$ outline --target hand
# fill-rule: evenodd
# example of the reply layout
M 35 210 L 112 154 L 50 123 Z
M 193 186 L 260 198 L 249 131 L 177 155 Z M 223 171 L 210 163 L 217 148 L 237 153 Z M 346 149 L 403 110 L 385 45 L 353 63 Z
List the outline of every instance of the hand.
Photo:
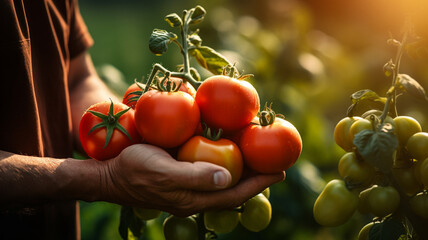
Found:
M 107 201 L 117 203 L 122 205 L 137 206 L 162 210 L 178 216 L 186 216 L 207 210 L 230 208 L 239 206 L 253 196 L 259 193 L 269 186 L 284 179 L 286 173 L 270 174 L 260 174 L 243 179 L 235 186 L 225 189 L 231 181 L 231 174 L 222 167 L 206 162 L 199 162 L 193 163 L 177 161 L 163 150 L 151 145 L 139 144 L 128 147 L 116 158 L 103 162 L 102 173 L 102 180 L 103 184 L 102 191 Z

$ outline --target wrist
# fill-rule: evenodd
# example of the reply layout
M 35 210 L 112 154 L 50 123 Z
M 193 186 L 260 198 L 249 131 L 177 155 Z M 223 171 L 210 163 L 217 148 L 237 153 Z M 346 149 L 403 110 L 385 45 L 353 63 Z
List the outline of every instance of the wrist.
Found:
M 76 200 L 81 200 L 89 202 L 99 201 L 103 199 L 102 195 L 103 191 L 102 187 L 103 185 L 103 163 L 93 159 L 83 160 L 78 160 L 69 158 L 71 159 L 66 159 L 58 166 L 57 170 L 59 181 L 63 183 L 59 188 L 59 196 L 63 196 L 65 199 Z

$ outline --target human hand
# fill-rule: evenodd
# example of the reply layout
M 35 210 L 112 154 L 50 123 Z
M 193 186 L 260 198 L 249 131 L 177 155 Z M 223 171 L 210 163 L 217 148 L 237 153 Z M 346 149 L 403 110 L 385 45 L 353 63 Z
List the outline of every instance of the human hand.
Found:
M 230 208 L 236 207 L 241 205 L 250 198 L 276 182 L 282 181 L 285 177 L 285 173 L 271 174 L 260 174 L 251 176 L 241 180 L 238 184 L 230 188 L 226 188 L 230 183 L 232 177 L 226 169 L 217 165 L 205 162 L 197 162 L 193 163 L 177 161 L 162 149 L 151 145 L 137 144 L 127 148 L 117 157 L 102 163 L 102 190 L 105 200 L 123 205 L 136 206 L 162 210 L 178 216 L 186 216 L 207 210 Z

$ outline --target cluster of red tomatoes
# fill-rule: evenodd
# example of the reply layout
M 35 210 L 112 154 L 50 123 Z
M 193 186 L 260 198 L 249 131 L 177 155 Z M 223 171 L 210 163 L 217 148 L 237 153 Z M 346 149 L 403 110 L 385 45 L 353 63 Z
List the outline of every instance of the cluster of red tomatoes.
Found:
M 158 79 L 157 87 L 150 87 L 145 93 L 143 84 L 137 83 L 132 84 L 125 93 L 122 103 L 104 102 L 98 103 L 90 107 L 82 117 L 80 125 L 80 139 L 84 149 L 89 156 L 98 160 L 105 160 L 116 157 L 127 146 L 138 143 L 147 143 L 163 148 L 179 161 L 205 161 L 220 165 L 229 170 L 232 176 L 232 185 L 238 182 L 242 174 L 244 166 L 261 173 L 272 173 L 286 170 L 295 163 L 301 153 L 302 143 L 298 130 L 289 122 L 277 117 L 269 107 L 257 118 L 260 106 L 258 93 L 254 87 L 247 81 L 238 78 L 222 75 L 215 75 L 202 82 L 197 91 L 186 81 L 173 77 L 165 77 L 162 81 Z M 223 132 L 223 135 L 210 138 L 202 133 L 205 125 L 210 132 Z M 256 122 L 260 116 L 260 123 Z

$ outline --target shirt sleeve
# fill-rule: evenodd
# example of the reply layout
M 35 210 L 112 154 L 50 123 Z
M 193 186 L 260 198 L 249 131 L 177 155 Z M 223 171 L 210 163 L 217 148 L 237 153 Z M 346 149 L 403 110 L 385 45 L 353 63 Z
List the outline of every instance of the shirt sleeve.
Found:
M 71 0 L 70 7 L 71 14 L 70 23 L 70 31 L 68 47 L 69 49 L 70 59 L 71 59 L 83 52 L 89 48 L 93 45 L 93 40 L 83 19 L 81 15 L 78 3 L 78 0 Z

